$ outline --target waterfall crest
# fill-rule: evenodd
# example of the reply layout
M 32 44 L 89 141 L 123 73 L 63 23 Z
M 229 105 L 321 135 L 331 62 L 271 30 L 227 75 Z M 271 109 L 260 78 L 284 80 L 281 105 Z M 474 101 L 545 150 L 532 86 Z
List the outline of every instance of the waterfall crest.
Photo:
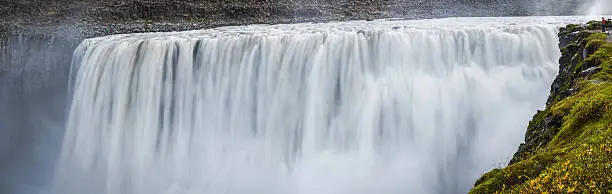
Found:
M 551 84 L 557 72 L 558 50 L 557 27 L 578 19 L 571 17 L 544 17 L 540 18 L 457 18 L 411 21 L 386 21 L 232 27 L 189 32 L 119 35 L 86 40 L 76 49 L 73 70 L 73 99 L 54 186 L 57 193 L 125 194 L 216 193 L 445 193 L 465 192 L 479 174 L 507 160 L 515 150 L 533 113 L 544 104 Z

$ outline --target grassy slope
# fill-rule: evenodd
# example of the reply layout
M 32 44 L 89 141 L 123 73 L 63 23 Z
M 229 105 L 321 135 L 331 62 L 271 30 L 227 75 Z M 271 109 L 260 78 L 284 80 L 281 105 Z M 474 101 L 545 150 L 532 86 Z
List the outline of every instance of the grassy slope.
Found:
M 580 42 L 590 54 L 587 58 L 578 62 L 566 76 L 573 78 L 565 81 L 563 88 L 568 89 L 573 92 L 569 97 L 554 99 L 544 111 L 539 111 L 530 123 L 528 133 L 547 133 L 551 140 L 531 151 L 523 154 L 518 162 L 512 164 L 505 168 L 492 170 L 484 175 L 476 182 L 476 187 L 469 193 L 612 193 L 612 47 L 612 43 L 606 41 L 607 35 L 587 30 L 595 27 L 589 26 L 585 29 L 570 29 L 577 26 L 567 26 L 567 31 L 582 31 L 587 34 Z M 535 131 L 546 120 L 560 120 L 560 123 L 545 130 Z M 570 53 L 564 48 L 564 55 L 575 55 L 572 59 L 581 58 L 582 49 L 574 49 L 577 53 Z M 599 70 L 591 74 L 585 74 L 585 70 L 590 68 Z M 571 43 L 568 47 L 577 45 Z

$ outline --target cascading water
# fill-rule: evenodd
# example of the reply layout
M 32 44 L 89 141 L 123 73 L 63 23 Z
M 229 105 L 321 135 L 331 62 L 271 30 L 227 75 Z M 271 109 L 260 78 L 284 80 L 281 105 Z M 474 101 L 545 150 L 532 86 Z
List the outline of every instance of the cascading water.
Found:
M 557 27 L 580 19 L 572 17 L 535 17 L 531 18 L 456 18 L 410 21 L 386 21 L 231 27 L 191 32 L 120 35 L 85 40 L 75 52 L 73 98 L 62 152 L 56 172 L 54 190 L 59 193 L 115 194 L 292 193 L 458 193 L 467 191 L 481 173 L 506 161 L 519 144 L 532 114 L 544 104 L 552 81 L 557 73 L 558 48 Z

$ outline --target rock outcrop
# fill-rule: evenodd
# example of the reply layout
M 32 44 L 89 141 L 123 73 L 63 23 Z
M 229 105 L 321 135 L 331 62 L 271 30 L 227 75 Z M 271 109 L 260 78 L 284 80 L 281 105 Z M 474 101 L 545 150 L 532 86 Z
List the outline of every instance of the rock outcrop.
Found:
M 559 73 L 552 86 L 545 110 L 538 111 L 530 122 L 525 137 L 525 143 L 521 144 L 508 166 L 502 169 L 495 169 L 485 174 L 476 182 L 475 187 L 470 193 L 540 193 L 544 192 L 553 193 L 580 193 L 584 192 L 607 193 L 612 192 L 612 42 L 609 35 L 599 32 L 600 26 L 597 20 L 584 25 L 571 24 L 561 29 L 559 35 L 562 55 L 560 59 Z
M 283 23 L 361 20 L 384 18 L 401 18 L 414 19 L 467 16 L 513 16 L 575 14 L 570 7 L 579 6 L 582 1 L 574 0 L 557 3 L 553 6 L 543 4 L 538 0 L 518 0 L 510 1 L 488 0 L 460 0 L 456 1 L 442 0 L 292 0 L 158 0 L 2 0 L 0 4 L 0 31 L 7 30 L 29 33 L 68 35 L 87 38 L 109 34 L 105 29 L 111 24 L 115 30 L 111 33 L 122 33 L 190 30 L 230 25 L 241 25 L 257 23 L 274 24 Z

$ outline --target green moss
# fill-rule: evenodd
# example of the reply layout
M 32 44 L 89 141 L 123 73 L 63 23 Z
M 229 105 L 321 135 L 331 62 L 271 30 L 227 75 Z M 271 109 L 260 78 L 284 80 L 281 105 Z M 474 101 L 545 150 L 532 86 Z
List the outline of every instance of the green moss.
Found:
M 606 41 L 606 35 L 601 33 L 583 32 L 577 35 L 581 43 L 587 51 L 587 59 L 582 60 L 581 49 L 577 49 L 570 45 L 562 50 L 563 57 L 573 56 L 580 61 L 570 61 L 575 67 L 568 65 L 565 72 L 559 75 L 561 87 L 560 91 L 565 91 L 571 88 L 573 91 L 569 97 L 559 97 L 552 101 L 544 111 L 539 111 L 530 122 L 528 128 L 528 136 L 535 139 L 530 150 L 521 150 L 520 161 L 501 169 L 496 169 L 482 176 L 470 193 L 595 193 L 612 193 L 612 83 L 610 79 L 612 75 L 611 67 L 612 61 L 612 43 Z M 574 30 L 580 26 L 568 25 L 563 33 Z M 599 70 L 589 74 L 582 72 L 592 67 Z M 545 138 L 552 135 L 552 140 Z M 594 22 L 587 25 L 595 26 Z
M 564 115 L 562 128 L 557 134 L 551 142 L 551 146 L 559 147 L 568 143 L 575 142 L 577 137 L 578 137 L 585 132 L 584 126 L 594 122 L 600 122 L 604 115 L 605 114 L 610 114 L 612 110 L 610 107 L 612 99 L 612 85 L 608 82 L 604 82 L 597 84 L 584 84 L 586 88 L 582 89 L 580 93 L 556 104 L 552 109 L 552 113 L 555 115 Z
M 589 30 L 596 30 L 601 29 L 601 21 L 589 21 L 587 24 L 586 28 Z
M 550 139 L 548 133 L 556 132 L 558 127 L 553 124 L 555 123 L 550 123 L 549 122 L 547 126 L 546 118 L 551 120 L 548 122 L 556 120 L 555 118 L 551 119 L 552 116 L 547 108 L 546 110 L 537 112 L 529 123 L 527 133 L 530 137 L 535 138 L 534 140 L 530 139 L 529 141 L 537 141 L 544 142 Z M 529 150 L 525 150 L 518 155 L 515 162 L 523 160 L 533 155 L 534 153 L 540 147 L 534 147 Z M 542 131 L 543 128 L 547 131 Z
M 590 59 L 592 64 L 593 63 L 599 62 L 599 66 L 602 69 L 591 78 L 607 81 L 612 81 L 612 43 L 607 43 L 603 45 L 589 58 L 593 57 L 592 58 L 594 59 Z
M 503 169 L 496 169 L 484 175 L 480 180 L 474 189 L 469 192 L 472 194 L 484 194 L 495 193 L 495 191 L 503 190 L 523 183 L 536 177 L 545 169 L 560 158 L 563 153 L 562 149 L 556 151 L 540 153 L 528 159 L 509 166 Z
M 586 26 L 586 29 L 591 30 L 601 30 L 601 20 L 592 20 L 594 21 L 589 21 Z M 612 27 L 612 20 L 607 20 L 606 24 L 606 28 L 608 28 Z
M 610 53 L 606 50 L 600 50 L 600 47 L 604 46 L 605 47 L 609 47 L 609 43 L 606 43 L 606 35 L 602 33 L 593 33 L 588 36 L 585 40 L 586 43 L 585 50 L 587 53 L 587 58 L 577 63 L 577 64 L 572 71 L 574 75 L 579 75 L 582 71 L 591 67 L 600 65 L 605 58 L 609 57 Z
M 564 28 L 566 28 L 565 31 L 573 32 L 580 29 L 580 25 L 576 24 L 569 24 Z
M 543 123 L 543 121 L 549 113 L 549 111 L 538 111 L 534 116 L 530 122 L 529 121 L 528 127 L 529 131 L 531 131 L 533 132 L 537 126 L 538 125 L 542 123 Z
M 599 47 L 600 46 L 605 43 L 606 35 L 602 33 L 595 33 L 590 35 L 584 40 L 587 42 L 586 47 L 585 45 L 586 50 L 596 51 Z M 591 54 L 590 52 L 589 54 Z
M 585 88 L 581 92 L 558 103 L 550 110 L 552 115 L 565 115 L 562 129 L 548 146 L 535 155 L 525 160 L 502 169 L 496 169 L 486 174 L 478 181 L 476 187 L 469 193 L 494 193 L 498 192 L 505 193 L 559 192 L 578 191 L 592 191 L 593 187 L 605 192 L 612 189 L 612 83 L 606 82 L 595 84 L 584 82 Z
M 587 143 L 575 147 L 559 161 L 555 163 L 541 173 L 538 177 L 509 189 L 501 191 L 504 193 L 612 193 L 612 141 L 608 140 L 597 143 Z
M 601 68 L 601 70 L 589 78 L 596 79 L 606 81 L 610 81 L 612 78 L 612 43 L 606 41 L 606 36 L 602 33 L 595 33 L 588 37 L 587 50 L 593 50 L 589 57 L 580 63 L 576 70 L 576 74 L 577 74 L 591 67 L 597 67 Z
M 562 28 L 561 29 L 559 36 L 564 36 L 570 34 L 574 32 L 579 31 L 585 29 L 581 26 L 576 24 L 568 24 L 568 25 Z
M 571 56 L 570 52 L 571 53 L 574 53 L 575 51 L 575 49 L 579 48 L 577 44 L 573 43 L 568 44 L 566 47 L 565 47 L 561 49 L 562 56 Z
M 548 150 L 563 149 L 570 150 L 560 160 L 552 164 L 536 178 L 517 186 L 508 191 L 513 194 L 517 191 L 533 193 L 547 192 L 552 193 L 579 192 L 587 192 L 601 193 L 612 191 L 612 83 L 608 82 L 595 83 L 583 82 L 585 88 L 579 93 L 557 104 L 552 110 L 556 114 L 565 114 L 562 130 L 557 135 L 549 145 Z

